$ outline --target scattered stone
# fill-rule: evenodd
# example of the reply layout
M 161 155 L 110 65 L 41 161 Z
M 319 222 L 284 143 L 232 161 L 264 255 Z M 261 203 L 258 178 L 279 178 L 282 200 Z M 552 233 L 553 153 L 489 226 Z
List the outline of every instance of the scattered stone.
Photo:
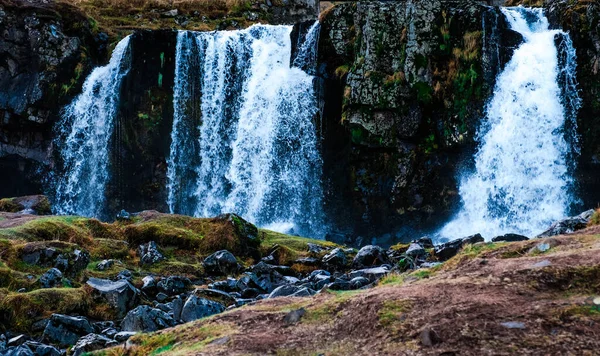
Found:
M 153 294 L 156 290 L 156 282 L 154 277 L 152 276 L 145 276 L 142 280 L 143 285 L 142 285 L 141 289 L 144 293 L 148 293 Z
M 420 245 L 426 249 L 433 248 L 434 248 L 434 245 L 432 239 L 426 236 L 424 236 L 415 241 L 414 242 Z
M 169 296 L 161 292 L 156 295 L 156 299 L 158 302 L 162 302 L 166 301 L 169 297 Z
M 118 280 L 127 280 L 130 282 L 134 281 L 133 280 L 133 275 L 130 270 L 124 269 L 119 272 L 116 278 Z
M 56 268 L 52 268 L 46 272 L 41 276 L 39 281 L 43 289 L 44 288 L 54 288 L 60 286 L 62 283 L 62 279 L 63 275 L 62 275 L 61 271 Z
M 442 264 L 441 262 L 424 262 L 418 267 L 423 268 L 433 268 L 438 266 Z
M 501 323 L 501 325 L 509 329 L 526 329 L 526 327 L 524 323 L 520 322 L 516 322 L 510 321 L 512 322 L 505 322 Z
M 380 267 L 351 271 L 349 275 L 351 279 L 358 277 L 363 277 L 367 279 L 372 282 L 379 280 L 390 272 L 388 268 L 382 266 Z
M 60 351 L 54 347 L 52 346 L 37 342 L 31 341 L 27 341 L 23 346 L 27 347 L 29 349 L 33 352 L 34 355 L 39 356 L 60 356 L 62 355 Z
M 175 276 L 171 276 L 166 278 L 161 279 L 157 284 L 158 290 L 168 295 L 177 295 L 183 293 L 187 291 L 188 287 L 192 285 L 191 281 L 185 277 Z
M 455 256 L 460 250 L 465 245 L 469 244 L 473 244 L 485 241 L 483 237 L 479 234 L 474 235 L 470 236 L 464 238 L 455 240 L 439 245 L 435 247 L 434 252 L 435 256 L 441 261 L 445 261 Z
M 301 309 L 294 310 L 290 312 L 284 317 L 283 321 L 288 325 L 294 324 L 300 321 L 302 317 L 306 314 L 306 310 L 303 308 L 299 308 Z
M 269 298 L 274 298 L 288 296 L 292 295 L 296 293 L 302 289 L 302 287 L 291 285 L 285 285 L 278 287 L 272 291 L 268 297 Z
M 556 222 L 551 225 L 547 230 L 537 236 L 539 238 L 548 237 L 571 233 L 578 230 L 585 228 L 590 220 L 594 213 L 593 208 L 580 214 L 576 216 L 567 218 Z
M 548 267 L 552 265 L 550 261 L 548 260 L 543 260 L 531 266 L 531 268 L 539 269 L 542 268 Z
M 369 245 L 360 249 L 353 261 L 353 268 L 362 268 L 367 267 L 378 266 L 389 263 L 389 260 L 385 251 L 381 247 L 373 245 Z
M 116 216 L 116 220 L 119 221 L 131 221 L 132 219 L 131 214 L 126 211 L 127 210 L 122 209 Z
M 415 258 L 416 257 L 426 256 L 426 251 L 424 247 L 421 245 L 417 243 L 412 243 L 409 247 L 405 253 L 407 256 Z
M 114 337 L 114 339 L 118 342 L 122 342 L 126 341 L 133 336 L 137 334 L 137 332 L 133 332 L 124 331 L 117 333 Z
M 226 292 L 233 292 L 239 289 L 237 287 L 237 282 L 238 281 L 233 278 L 227 278 L 226 280 L 215 282 L 208 285 L 210 289 L 215 289 L 220 290 Z
M 230 337 L 229 336 L 225 336 L 216 339 L 210 342 L 209 344 L 214 345 L 223 345 L 229 342 L 230 341 Z
M 69 346 L 75 344 L 80 337 L 94 332 L 94 328 L 86 318 L 82 317 L 75 317 L 59 314 L 53 314 L 48 322 L 44 331 L 42 339 L 58 344 L 61 346 Z
M 140 245 L 137 251 L 138 255 L 140 258 L 140 263 L 144 265 L 154 264 L 159 262 L 165 259 L 165 258 L 160 252 L 157 245 L 153 240 L 145 244 Z
M 72 347 L 71 352 L 73 352 L 73 356 L 79 356 L 86 352 L 94 351 L 106 348 L 117 345 L 117 342 L 106 337 L 101 335 L 95 334 L 88 334 L 78 340 L 76 344 Z
M 323 252 L 326 249 L 321 246 L 317 244 L 311 243 L 307 243 L 308 251 L 309 253 L 317 255 Z
M 175 325 L 175 320 L 169 315 L 163 311 L 146 305 L 142 305 L 137 307 L 129 312 L 123 320 L 121 326 L 122 331 L 139 332 L 149 332 L 171 327 Z
M 546 252 L 552 248 L 554 246 L 556 246 L 556 241 L 552 239 L 549 239 L 544 242 L 538 244 L 532 248 L 531 248 L 529 252 L 530 254 L 537 253 L 542 253 Z M 553 241 L 554 243 L 552 244 L 548 241 Z
M 109 338 L 114 339 L 115 336 L 118 332 L 118 330 L 112 327 L 111 328 L 107 328 L 101 331 L 101 334 Z
M 322 263 L 323 263 L 330 266 L 337 267 L 343 267 L 347 264 L 347 260 L 346 255 L 343 250 L 339 248 L 336 248 L 322 258 Z
M 181 321 L 188 322 L 223 312 L 225 310 L 225 306 L 220 303 L 196 296 L 193 294 L 189 296 L 184 305 L 181 314 Z
M 139 296 L 138 290 L 126 279 L 121 279 L 116 281 L 94 278 L 90 278 L 86 283 L 93 289 L 94 293 L 100 296 L 111 306 L 116 309 L 118 318 L 121 318 L 125 316 L 129 310 L 130 310 L 137 304 Z
M 529 240 L 529 238 L 525 236 L 517 234 L 513 234 L 509 233 L 501 236 L 494 237 L 491 242 L 514 242 L 525 241 Z
M 104 271 L 109 269 L 118 261 L 111 259 L 107 260 L 104 260 L 98 263 L 96 267 L 97 270 L 100 271 Z
M 371 282 L 369 279 L 362 276 L 358 276 L 360 277 L 356 277 L 350 280 L 350 284 L 352 289 L 359 289 L 364 287 L 370 284 Z
M 12 338 L 7 341 L 7 346 L 10 347 L 14 346 L 18 346 L 24 343 L 30 339 L 26 336 L 27 335 L 22 334 Z
M 206 272 L 207 273 L 215 275 L 224 275 L 235 274 L 240 268 L 234 255 L 230 252 L 226 250 L 221 250 L 205 258 L 203 265 Z
M 177 9 L 174 9 L 161 13 L 161 16 L 167 18 L 173 18 L 177 16 L 178 16 L 178 11 Z
M 316 258 L 312 257 L 303 257 L 305 258 L 301 258 L 294 261 L 294 263 L 303 265 L 308 266 L 318 266 L 320 262 L 320 260 Z
M 80 272 L 86 269 L 91 259 L 89 252 L 82 250 L 77 249 L 73 251 L 71 256 L 69 266 L 66 273 L 72 276 L 76 275 Z

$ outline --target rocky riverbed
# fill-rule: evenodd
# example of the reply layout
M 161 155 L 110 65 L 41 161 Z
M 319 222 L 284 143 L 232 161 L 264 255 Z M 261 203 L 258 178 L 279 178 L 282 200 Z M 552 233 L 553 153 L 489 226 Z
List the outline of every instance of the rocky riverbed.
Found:
M 231 315 L 250 313 L 275 306 L 286 306 L 295 313 L 282 315 L 283 323 L 291 325 L 315 312 L 310 308 L 336 303 L 341 296 L 377 295 L 387 289 L 386 285 L 427 278 L 442 271 L 455 283 L 462 283 L 463 274 L 453 271 L 483 252 L 502 251 L 503 257 L 540 256 L 558 251 L 565 245 L 588 245 L 597 238 L 580 242 L 575 238 L 548 238 L 584 228 L 598 217 L 592 211 L 554 224 L 539 240 L 513 234 L 497 237 L 487 244 L 479 234 L 435 246 L 427 236 L 385 249 L 379 246 L 369 245 L 356 249 L 324 241 L 285 235 L 257 228 L 236 215 L 224 215 L 208 220 L 148 211 L 135 214 L 122 212 L 114 224 L 81 217 L 33 215 L 48 212 L 49 204 L 43 195 L 0 200 L 0 207 L 7 212 L 0 213 L 0 306 L 2 333 L 0 337 L 0 352 L 7 355 L 59 355 L 68 353 L 75 355 L 111 347 L 140 355 L 150 351 L 143 335 L 201 319 L 206 323 L 220 323 L 208 317 L 225 313 L 222 318 L 230 320 Z M 552 260 L 531 261 L 537 270 L 553 267 Z M 376 304 L 367 303 L 353 312 L 368 311 Z M 216 345 L 228 345 L 233 336 L 228 335 Z M 248 350 L 260 354 L 269 350 Z M 482 257 L 481 268 L 489 262 Z

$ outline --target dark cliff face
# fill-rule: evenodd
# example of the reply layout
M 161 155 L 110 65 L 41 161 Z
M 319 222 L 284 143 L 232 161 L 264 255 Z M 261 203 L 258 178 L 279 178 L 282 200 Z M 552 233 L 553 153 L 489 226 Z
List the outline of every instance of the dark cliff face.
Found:
M 578 185 L 582 208 L 596 207 L 600 202 L 600 181 L 598 177 L 600 173 L 600 4 L 596 2 L 576 1 L 546 0 L 545 4 L 549 20 L 553 26 L 569 32 L 577 51 L 578 63 L 577 73 L 582 103 L 577 119 L 581 153 L 578 161 L 576 179 Z
M 378 243 L 407 239 L 436 228 L 438 224 L 448 218 L 459 202 L 456 177 L 474 148 L 473 138 L 487 98 L 491 94 L 496 74 L 509 59 L 512 48 L 520 42 L 520 37 L 509 30 L 498 8 L 491 8 L 474 1 L 429 1 L 425 2 L 362 2 L 339 5 L 321 16 L 323 24 L 320 47 L 321 75 L 325 78 L 324 141 L 325 179 L 330 196 L 327 203 L 333 220 L 348 233 L 368 237 L 362 243 L 369 242 L 372 237 L 379 237 Z
M 40 193 L 42 187 L 41 182 L 52 163 L 52 126 L 57 120 L 61 107 L 68 102 L 78 93 L 85 78 L 92 68 L 105 58 L 106 50 L 105 37 L 95 33 L 88 19 L 72 7 L 62 4 L 50 6 L 0 1 L 0 171 L 0 196 Z

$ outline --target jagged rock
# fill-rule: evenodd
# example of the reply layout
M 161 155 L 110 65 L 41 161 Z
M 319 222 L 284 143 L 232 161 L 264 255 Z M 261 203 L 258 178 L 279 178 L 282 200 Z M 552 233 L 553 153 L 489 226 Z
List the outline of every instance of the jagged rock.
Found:
M 188 287 L 192 285 L 192 283 L 189 279 L 185 277 L 175 276 L 171 276 L 166 278 L 161 279 L 157 284 L 158 290 L 163 292 L 168 295 L 175 295 L 183 293 L 187 291 Z
M 23 334 L 10 338 L 7 342 L 7 346 L 10 347 L 14 346 L 18 346 L 24 343 L 29 340 L 29 337 Z
M 137 304 L 139 296 L 138 290 L 127 280 L 123 279 L 115 281 L 94 278 L 90 278 L 87 283 L 97 295 L 101 296 L 109 305 L 116 309 L 118 317 L 122 317 Z
M 56 248 L 50 247 L 45 247 L 37 248 L 37 246 L 33 244 L 27 244 L 24 248 L 22 253 L 21 258 L 24 262 L 30 265 L 48 266 L 49 264 L 54 262 L 54 260 L 58 253 Z
M 417 243 L 412 243 L 409 247 L 405 253 L 407 256 L 412 257 L 418 257 L 423 256 L 428 252 L 426 252 L 424 247 L 421 245 Z
M 89 252 L 83 250 L 75 249 L 71 257 L 71 262 L 68 269 L 67 273 L 71 275 L 75 275 L 82 271 L 86 269 L 91 259 Z
M 283 320 L 285 323 L 289 325 L 294 324 L 301 320 L 302 317 L 306 314 L 306 310 L 303 308 L 299 308 L 301 309 L 291 311 L 287 314 L 286 315 Z
M 111 339 L 114 339 L 115 336 L 118 332 L 118 330 L 112 327 L 111 328 L 107 328 L 101 331 L 101 334 Z
M 156 290 L 157 287 L 155 278 L 152 276 L 145 276 L 142 280 L 143 286 L 142 284 L 141 290 L 146 293 L 150 293 L 153 294 Z
M 322 258 L 322 263 L 323 263 L 327 265 L 338 267 L 343 267 L 347 264 L 347 260 L 346 255 L 343 250 L 339 248 L 336 248 Z
M 330 283 L 324 286 L 326 287 L 324 288 L 337 291 L 345 291 L 353 289 L 351 284 L 349 281 L 341 279 L 338 278 L 331 283 Z
M 353 261 L 353 268 L 359 268 L 377 266 L 389 263 L 389 260 L 385 251 L 381 247 L 372 245 L 368 245 L 360 249 Z
M 420 245 L 425 249 L 434 248 L 434 245 L 432 239 L 426 236 L 424 236 L 415 241 L 414 242 Z
M 52 346 L 37 342 L 33 341 L 27 341 L 24 345 L 32 351 L 34 355 L 39 356 L 61 356 L 61 352 L 59 350 Z
M 316 291 L 313 290 L 305 287 L 299 290 L 295 293 L 289 296 L 294 297 L 308 297 L 312 296 L 316 294 Z
M 61 271 L 56 268 L 52 268 L 46 272 L 41 276 L 39 281 L 42 287 L 45 288 L 53 288 L 62 285 L 62 279 L 63 275 L 62 275 Z
M 132 272 L 126 269 L 122 269 L 118 274 L 116 278 L 118 280 L 126 280 L 130 282 L 134 281 L 133 280 L 133 276 Z
M 161 14 L 162 17 L 173 18 L 179 15 L 177 14 L 179 13 L 177 9 L 173 9 L 162 13 Z
M 94 332 L 94 329 L 90 322 L 84 317 L 75 317 L 59 314 L 53 314 L 47 324 L 43 334 L 43 339 L 62 346 L 69 346 L 75 344 L 80 337 Z
M 220 281 L 215 282 L 208 285 L 210 289 L 214 289 L 221 290 L 225 292 L 233 292 L 238 290 L 237 286 L 237 282 L 238 281 L 233 278 L 227 278 L 226 280 Z
M 575 216 L 571 217 L 558 221 L 554 223 L 545 231 L 537 236 L 535 236 L 539 238 L 548 237 L 571 233 L 578 230 L 585 228 L 589 222 L 595 211 L 592 209 Z
M 137 307 L 129 312 L 123 320 L 121 326 L 122 331 L 139 332 L 150 332 L 174 326 L 176 323 L 172 317 L 163 311 L 146 305 L 142 305 Z
M 5 350 L 2 354 L 4 356 L 37 356 L 32 352 L 30 348 L 25 345 L 20 345 L 20 346 L 9 348 Z
M 96 331 L 96 333 L 100 332 L 108 328 L 115 328 L 115 323 L 112 321 L 102 321 L 98 322 L 95 322 L 92 324 Z
M 372 282 L 379 280 L 390 272 L 389 268 L 383 267 L 378 267 L 366 269 L 357 270 L 349 272 L 349 276 L 352 280 L 357 277 L 363 277 L 367 279 Z
M 285 285 L 283 286 L 277 287 L 276 289 L 272 291 L 268 297 L 269 298 L 274 298 L 288 296 L 292 295 L 303 289 L 302 287 L 298 286 L 289 285 Z
M 307 243 L 308 252 L 312 254 L 318 255 L 319 254 L 326 250 L 321 246 L 313 243 Z
M 131 221 L 131 214 L 126 211 L 123 208 L 116 216 L 116 220 L 121 221 Z
M 474 235 L 470 236 L 464 238 L 455 240 L 436 246 L 434 250 L 435 255 L 440 261 L 444 261 L 449 259 L 457 254 L 464 245 L 477 243 L 485 241 L 483 237 L 479 234 Z
M 142 265 L 147 264 L 145 265 L 153 264 L 157 263 L 165 259 L 165 258 L 160 252 L 157 245 L 155 241 L 151 241 L 146 244 L 140 245 L 137 251 L 138 255 L 140 258 L 140 262 Z
M 184 305 L 181 314 L 181 321 L 188 322 L 223 312 L 225 310 L 225 306 L 220 303 L 196 296 L 193 294 L 189 296 Z
M 137 332 L 133 332 L 124 331 L 117 333 L 114 338 L 117 342 L 124 342 L 126 341 L 133 336 L 137 334 Z
M 111 268 L 114 264 L 118 262 L 117 260 L 110 259 L 108 260 L 104 260 L 98 263 L 96 267 L 97 270 L 100 271 L 104 271 Z
M 162 302 L 166 301 L 169 297 L 169 296 L 161 292 L 156 295 L 156 299 L 158 302 Z
M 179 321 L 181 320 L 181 315 L 184 304 L 184 301 L 181 296 L 177 296 L 170 302 L 171 308 L 172 308 L 170 313 L 169 313 L 173 318 L 174 320 Z
M 371 282 L 368 278 L 361 276 L 357 276 L 359 277 L 355 277 L 350 280 L 350 284 L 352 289 L 359 289 L 370 284 Z
M 239 266 L 235 257 L 233 254 L 226 250 L 222 250 L 212 254 L 204 259 L 203 264 L 205 271 L 210 274 L 217 275 L 224 275 L 235 274 L 239 270 Z
M 320 260 L 316 258 L 312 257 L 303 257 L 305 258 L 300 258 L 294 261 L 294 263 L 309 266 L 318 266 L 320 262 Z
M 529 240 L 529 238 L 525 236 L 517 234 L 513 234 L 509 233 L 501 236 L 494 237 L 491 242 L 512 242 L 525 241 Z
M 227 293 L 219 290 L 213 289 L 204 289 L 200 288 L 195 290 L 194 290 L 193 294 L 199 297 L 204 297 L 211 300 L 218 301 L 225 305 L 230 305 L 235 303 L 235 299 Z
M 94 351 L 106 348 L 117 345 L 117 342 L 106 337 L 101 335 L 95 334 L 88 334 L 78 340 L 76 344 L 72 348 L 73 356 L 79 356 L 86 352 Z

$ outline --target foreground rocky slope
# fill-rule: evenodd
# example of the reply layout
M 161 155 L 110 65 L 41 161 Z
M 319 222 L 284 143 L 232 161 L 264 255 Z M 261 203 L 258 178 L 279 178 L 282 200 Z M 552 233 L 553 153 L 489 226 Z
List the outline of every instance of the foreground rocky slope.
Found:
M 600 321 L 599 258 L 600 241 L 597 227 L 572 235 L 515 243 L 480 243 L 469 247 L 441 266 L 403 274 L 391 274 L 381 280 L 378 286 L 369 290 L 346 292 L 325 291 L 314 297 L 271 299 L 178 327 L 147 335 L 133 336 L 126 345 L 95 353 L 99 355 L 146 355 L 152 353 L 164 355 L 200 354 L 205 355 L 261 355 L 266 354 L 297 355 L 314 354 L 337 355 L 360 354 L 401 355 L 561 354 L 565 353 L 594 354 L 600 345 L 595 335 Z
M 357 347 L 377 347 L 377 353 L 393 352 L 388 347 L 402 347 L 426 324 L 405 329 L 397 325 L 383 333 L 384 341 L 372 334 L 382 322 L 385 327 L 395 324 L 397 313 L 415 309 L 414 314 L 433 315 L 429 320 L 418 319 L 434 328 L 427 338 L 450 340 L 430 304 L 447 297 L 449 292 L 439 295 L 434 290 L 453 290 L 442 284 L 425 285 L 404 291 L 403 283 L 440 275 L 445 282 L 454 285 L 455 293 L 465 293 L 484 276 L 476 274 L 488 268 L 497 287 L 506 283 L 528 295 L 525 286 L 493 273 L 514 270 L 513 264 L 501 259 L 529 256 L 524 264 L 534 264 L 536 270 L 554 265 L 554 255 L 595 252 L 597 228 L 577 237 L 551 237 L 599 222 L 598 214 L 592 211 L 554 224 L 544 235 L 550 238 L 519 244 L 504 244 L 513 241 L 527 241 L 526 237 L 512 234 L 496 237 L 489 244 L 478 234 L 435 246 L 427 237 L 386 249 L 372 245 L 357 250 L 329 242 L 285 235 L 258 229 L 234 214 L 204 219 L 146 211 L 136 214 L 121 212 L 116 223 L 110 224 L 82 217 L 32 215 L 49 213 L 48 201 L 42 196 L 0 200 L 0 216 L 0 352 L 11 355 L 47 354 L 58 355 L 66 349 L 75 355 L 118 345 L 117 353 L 144 354 L 170 351 L 186 354 L 207 345 L 220 345 L 225 353 L 245 352 L 262 353 L 274 350 L 279 342 L 293 354 L 322 350 L 344 354 Z M 285 315 L 284 323 L 295 326 L 300 319 L 310 323 L 297 329 L 290 326 L 292 340 L 304 340 L 301 348 L 273 334 L 262 339 L 252 333 L 269 333 L 268 328 L 279 327 L 281 310 L 294 311 Z M 558 271 L 561 278 L 594 287 L 595 270 L 577 270 Z M 245 306 L 253 305 L 203 322 L 202 326 L 192 324 L 156 335 L 138 336 L 123 344 L 135 335 L 162 330 Z M 477 256 L 487 259 L 476 268 L 472 259 Z M 337 318 L 345 326 L 335 331 L 326 329 L 337 325 Z M 237 334 L 253 342 L 238 344 Z M 426 298 L 405 300 L 411 293 Z M 405 298 L 398 302 L 392 297 L 397 292 Z M 308 337 L 320 329 L 324 337 Z M 583 265 L 596 264 L 595 259 L 584 260 Z M 388 339 L 389 330 L 394 331 L 396 339 Z M 360 340 L 353 335 L 367 330 Z M 371 319 L 371 311 L 383 320 Z M 472 275 L 470 269 L 483 269 Z

